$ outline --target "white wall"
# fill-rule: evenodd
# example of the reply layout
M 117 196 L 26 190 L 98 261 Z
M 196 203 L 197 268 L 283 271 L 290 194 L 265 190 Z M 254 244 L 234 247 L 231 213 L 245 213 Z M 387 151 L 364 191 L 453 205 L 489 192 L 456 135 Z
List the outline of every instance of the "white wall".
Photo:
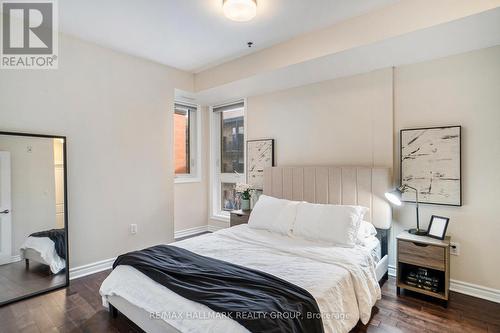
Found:
M 343 165 L 392 166 L 392 101 L 392 72 L 390 68 L 369 73 L 318 83 L 274 93 L 247 98 L 247 139 L 275 138 L 276 164 L 281 165 Z
M 462 181 L 463 207 L 456 207 L 421 205 L 421 220 L 425 229 L 432 214 L 451 217 L 447 233 L 461 245 L 461 255 L 451 257 L 451 278 L 500 290 L 500 268 L 498 256 L 500 252 L 500 224 L 498 210 L 500 187 L 500 46 L 451 57 L 397 68 L 395 78 L 395 116 L 394 139 L 398 140 L 399 129 L 447 125 L 462 125 Z M 395 218 L 394 235 L 401 230 L 415 225 L 415 205 L 406 205 L 403 209 L 396 211 Z M 396 144 L 394 168 L 399 172 L 399 157 Z
M 201 132 L 201 155 L 202 159 L 201 168 L 201 181 L 192 183 L 176 183 L 174 187 L 175 199 L 174 227 L 176 232 L 194 228 L 207 226 L 208 206 L 209 161 L 208 163 L 209 155 L 209 130 L 208 111 L 206 107 L 202 107 L 200 111 Z
M 124 252 L 173 240 L 173 201 L 172 120 L 174 87 L 189 91 L 193 90 L 193 76 L 187 73 L 107 49 L 66 36 L 60 36 L 59 70 L 37 71 L 5 70 L 0 72 L 0 129 L 6 130 L 64 135 L 68 136 L 68 171 L 70 266 L 74 267 L 113 257 Z M 138 223 L 138 234 L 129 235 L 130 223 Z
M 0 135 L 0 151 L 9 151 L 11 158 L 11 195 L 12 209 L 11 213 L 12 225 L 12 256 L 19 255 L 20 247 L 31 233 L 56 228 L 56 206 L 53 139 Z

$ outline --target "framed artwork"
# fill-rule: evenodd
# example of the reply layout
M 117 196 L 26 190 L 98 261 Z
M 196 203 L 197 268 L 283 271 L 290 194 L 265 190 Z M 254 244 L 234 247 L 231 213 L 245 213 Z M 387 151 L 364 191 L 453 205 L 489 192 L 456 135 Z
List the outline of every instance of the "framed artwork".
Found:
M 428 229 L 427 236 L 443 240 L 445 237 L 449 221 L 449 218 L 440 216 L 432 215 Z
M 274 166 L 274 139 L 264 139 L 260 140 L 247 140 L 247 183 L 251 185 L 255 189 L 262 189 L 264 180 L 264 168 Z
M 461 126 L 449 126 L 445 127 L 406 129 L 400 130 L 400 165 L 401 185 L 405 184 L 417 188 L 420 203 L 456 206 L 462 206 L 461 179 Z M 403 201 L 410 202 L 415 202 L 415 195 L 412 191 L 403 194 Z

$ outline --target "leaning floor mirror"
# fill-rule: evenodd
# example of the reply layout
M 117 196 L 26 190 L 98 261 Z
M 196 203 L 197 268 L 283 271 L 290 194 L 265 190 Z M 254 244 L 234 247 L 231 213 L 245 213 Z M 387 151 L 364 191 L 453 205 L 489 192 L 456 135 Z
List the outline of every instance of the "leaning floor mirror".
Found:
M 66 151 L 66 137 L 18 133 L 0 132 L 0 306 L 15 301 L 67 286 L 69 281 L 68 266 L 68 229 Z

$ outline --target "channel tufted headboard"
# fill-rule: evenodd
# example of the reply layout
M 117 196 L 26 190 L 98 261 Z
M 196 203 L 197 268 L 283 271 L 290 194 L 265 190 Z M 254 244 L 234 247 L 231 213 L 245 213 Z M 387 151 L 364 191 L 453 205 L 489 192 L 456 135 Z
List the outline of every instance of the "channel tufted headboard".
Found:
M 263 193 L 274 197 L 297 201 L 305 201 L 313 203 L 321 203 L 353 205 L 360 205 L 370 208 L 370 212 L 364 219 L 373 223 L 376 228 L 383 229 L 389 229 L 391 225 L 392 213 L 389 203 L 385 200 L 384 193 L 391 188 L 392 182 L 391 169 L 375 167 L 343 167 L 338 166 L 324 167 L 273 167 L 264 169 L 264 184 Z

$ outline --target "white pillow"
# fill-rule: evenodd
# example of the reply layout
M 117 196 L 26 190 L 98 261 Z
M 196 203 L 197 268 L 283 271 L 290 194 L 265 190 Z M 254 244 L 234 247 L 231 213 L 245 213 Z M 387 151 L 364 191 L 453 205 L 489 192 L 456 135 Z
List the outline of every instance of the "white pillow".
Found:
M 369 222 L 365 221 L 361 221 L 360 226 L 358 232 L 358 238 L 362 240 L 369 237 L 375 236 L 377 235 L 377 231 L 373 224 Z
M 289 235 L 295 219 L 298 202 L 281 199 L 279 199 L 261 194 L 250 215 L 248 224 L 250 228 L 267 230 L 285 235 Z
M 360 206 L 315 204 L 300 202 L 297 208 L 297 214 L 293 230 L 293 235 L 315 241 L 321 241 L 331 243 L 339 246 L 352 247 L 356 244 L 359 226 L 368 208 Z

